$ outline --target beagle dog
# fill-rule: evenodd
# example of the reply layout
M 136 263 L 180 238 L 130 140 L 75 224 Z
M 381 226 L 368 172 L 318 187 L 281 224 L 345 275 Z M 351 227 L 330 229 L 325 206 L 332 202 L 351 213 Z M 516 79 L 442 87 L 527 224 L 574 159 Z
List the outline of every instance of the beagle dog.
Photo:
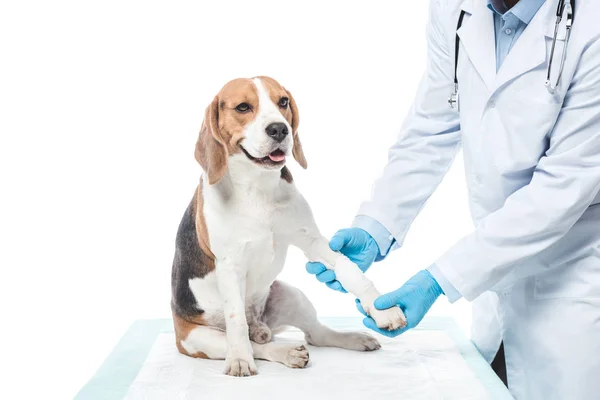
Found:
M 369 334 L 360 332 L 337 332 L 321 324 L 317 318 L 315 308 L 301 291 L 276 279 L 284 265 L 288 245 L 300 247 L 310 261 L 319 261 L 334 270 L 343 286 L 360 299 L 364 308 L 382 328 L 395 329 L 406 324 L 402 311 L 396 307 L 381 311 L 373 308 L 373 302 L 380 294 L 355 264 L 344 256 L 329 249 L 328 241 L 319 232 L 308 204 L 296 188 L 286 162 L 290 154 L 305 169 L 307 164 L 298 132 L 299 116 L 297 106 L 290 92 L 273 79 L 266 77 L 257 77 L 250 79 L 236 79 L 226 84 L 207 108 L 195 150 L 195 157 L 204 172 L 178 229 L 172 273 L 172 308 L 177 348 L 183 354 L 193 357 L 226 360 L 225 375 L 247 376 L 257 374 L 255 359 L 274 361 L 293 368 L 304 368 L 308 363 L 309 355 L 305 345 L 271 341 L 272 335 L 290 325 L 303 330 L 307 343 L 317 346 L 331 346 L 360 351 L 369 351 L 381 348 L 379 342 Z

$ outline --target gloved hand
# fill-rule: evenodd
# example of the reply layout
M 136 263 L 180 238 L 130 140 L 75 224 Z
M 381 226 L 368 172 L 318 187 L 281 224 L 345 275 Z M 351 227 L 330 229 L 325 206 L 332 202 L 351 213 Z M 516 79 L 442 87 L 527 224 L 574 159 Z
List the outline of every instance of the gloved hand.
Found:
M 395 337 L 418 325 L 440 295 L 444 294 L 440 286 L 430 273 L 426 270 L 422 270 L 406 282 L 402 287 L 395 291 L 381 296 L 375 300 L 374 304 L 375 308 L 382 310 L 397 305 L 403 310 L 407 320 L 407 326 L 403 328 L 392 331 L 383 330 L 377 327 L 375 321 L 366 314 L 357 298 L 356 303 L 357 309 L 367 318 L 363 319 L 363 324 L 368 328 L 383 335 L 390 337 Z
M 358 266 L 364 272 L 369 268 L 374 261 L 380 250 L 376 242 L 371 235 L 364 230 L 359 228 L 350 228 L 340 230 L 334 235 L 329 244 L 330 248 L 334 251 L 338 251 L 345 255 Z M 335 271 L 329 270 L 320 262 L 310 262 L 305 265 L 308 273 L 315 274 L 318 280 L 325 283 L 329 288 L 346 293 L 346 291 L 336 279 Z

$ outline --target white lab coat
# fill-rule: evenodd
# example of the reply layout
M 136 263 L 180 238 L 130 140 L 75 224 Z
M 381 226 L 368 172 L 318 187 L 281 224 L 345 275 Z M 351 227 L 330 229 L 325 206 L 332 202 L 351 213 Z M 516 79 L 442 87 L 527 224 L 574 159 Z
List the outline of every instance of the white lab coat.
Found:
M 510 390 L 517 399 L 600 399 L 600 0 L 578 0 L 574 23 L 563 75 L 556 94 L 550 95 L 544 85 L 555 19 L 557 0 L 547 0 L 518 40 L 496 74 L 495 47 L 493 17 L 484 0 L 431 0 L 428 28 L 428 65 L 413 106 L 405 121 L 397 142 L 390 150 L 388 163 L 381 178 L 374 185 L 372 199 L 362 205 L 359 214 L 374 218 L 390 231 L 400 245 L 409 226 L 452 162 L 462 144 L 470 204 L 475 230 L 456 244 L 437 260 L 438 269 L 467 300 L 473 301 L 474 315 L 472 338 L 486 359 L 491 361 L 500 343 L 504 341 Z M 460 90 L 460 113 L 451 109 L 447 101 L 453 89 L 455 30 L 461 8 L 467 12 L 459 35 L 461 39 L 458 74 Z M 558 58 L 564 42 L 564 28 L 559 33 Z

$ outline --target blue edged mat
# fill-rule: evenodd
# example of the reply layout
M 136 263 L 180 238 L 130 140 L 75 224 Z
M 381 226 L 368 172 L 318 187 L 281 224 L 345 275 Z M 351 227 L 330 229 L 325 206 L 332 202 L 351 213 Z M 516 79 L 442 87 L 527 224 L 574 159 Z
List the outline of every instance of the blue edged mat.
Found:
M 173 335 L 173 328 L 171 319 L 157 319 L 135 321 L 96 373 L 77 395 L 75 400 L 114 400 L 127 398 L 129 390 L 148 358 L 151 350 L 159 337 L 164 334 Z M 425 319 L 413 332 L 413 336 L 434 331 L 443 331 L 454 343 L 458 352 L 483 388 L 487 392 L 485 396 L 475 397 L 497 400 L 508 400 L 513 399 L 509 392 L 467 337 L 462 332 L 451 318 L 430 317 Z M 360 318 L 322 318 L 322 322 L 333 328 L 341 330 L 357 329 L 364 330 Z M 242 381 L 248 378 L 230 378 Z M 446 399 L 446 394 L 442 393 L 440 398 Z M 133 398 L 143 398 L 139 396 L 129 396 Z M 189 395 L 184 398 L 197 398 Z M 207 360 L 193 360 L 199 362 Z M 448 393 L 448 398 L 453 398 Z

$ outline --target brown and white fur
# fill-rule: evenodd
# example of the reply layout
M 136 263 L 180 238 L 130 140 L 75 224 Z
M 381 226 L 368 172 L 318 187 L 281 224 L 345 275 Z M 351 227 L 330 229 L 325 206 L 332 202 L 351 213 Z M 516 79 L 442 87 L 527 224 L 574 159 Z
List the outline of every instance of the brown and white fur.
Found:
M 195 157 L 205 171 L 180 224 L 172 273 L 172 305 L 177 347 L 181 353 L 194 357 L 226 360 L 225 373 L 234 376 L 246 376 L 256 374 L 255 358 L 283 363 L 289 367 L 302 368 L 307 365 L 309 355 L 305 345 L 271 342 L 272 335 L 288 325 L 302 329 L 308 343 L 317 346 L 332 346 L 361 351 L 380 349 L 378 341 L 367 333 L 335 331 L 319 323 L 314 307 L 301 291 L 275 279 L 283 268 L 288 246 L 293 245 L 301 249 L 310 261 L 320 261 L 334 270 L 340 258 L 348 259 L 330 250 L 327 241 L 319 232 L 308 204 L 295 187 L 291 174 L 285 165 L 286 156 L 292 155 L 304 169 L 307 164 L 298 134 L 299 115 L 296 104 L 291 94 L 274 80 L 265 76 L 249 79 L 236 79 L 226 84 L 208 107 L 196 146 Z M 355 265 L 348 274 L 340 270 L 338 278 L 342 284 L 360 299 L 379 326 L 394 329 L 405 325 L 404 316 L 398 307 L 382 311 L 375 310 L 372 303 L 379 294 Z

